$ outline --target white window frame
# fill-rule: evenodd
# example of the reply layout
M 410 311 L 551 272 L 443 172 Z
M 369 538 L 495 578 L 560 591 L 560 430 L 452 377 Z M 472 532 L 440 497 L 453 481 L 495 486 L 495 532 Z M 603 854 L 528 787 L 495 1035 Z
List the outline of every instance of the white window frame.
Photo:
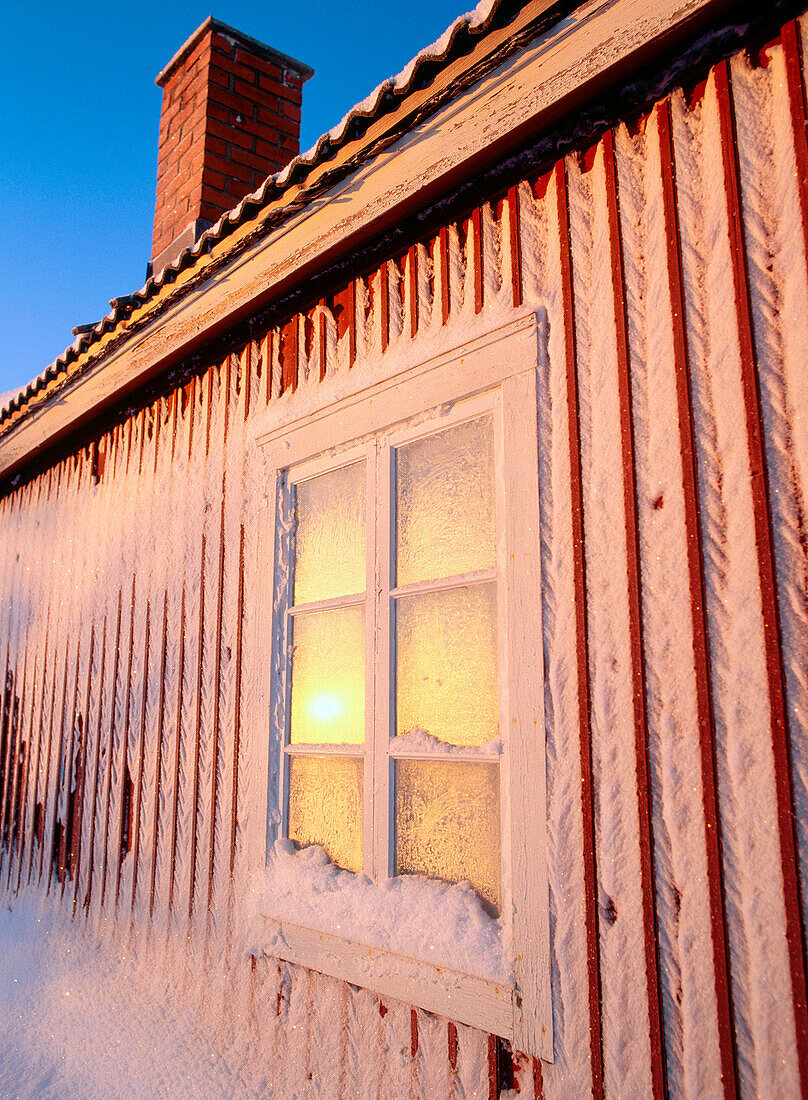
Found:
M 271 735 L 256 739 L 254 768 L 270 778 L 253 816 L 248 836 L 250 866 L 263 867 L 274 839 L 286 829 L 278 813 L 286 807 L 284 730 L 289 701 L 284 642 L 288 593 L 275 592 L 275 552 L 288 518 L 274 515 L 289 470 L 294 483 L 357 460 L 384 434 L 386 445 L 397 445 L 493 410 L 497 491 L 497 583 L 500 733 L 504 744 L 500 764 L 502 873 L 502 918 L 512 950 L 513 982 L 506 985 L 283 921 L 269 921 L 273 955 L 508 1038 L 517 1050 L 552 1061 L 548 888 L 546 864 L 546 783 L 538 473 L 537 388 L 539 325 L 533 313 L 434 359 L 379 380 L 358 375 L 354 387 L 334 401 L 296 417 L 294 399 L 269 413 L 258 440 L 267 490 L 256 533 L 263 559 L 254 565 L 255 598 L 274 614 L 255 614 L 254 655 L 272 653 L 272 662 L 255 656 L 258 706 Z M 375 684 L 367 710 L 365 758 L 365 872 L 378 882 L 391 872 L 390 815 L 392 757 L 386 736 L 391 712 L 389 631 L 380 647 L 368 640 L 366 674 L 372 669 Z M 367 562 L 366 624 L 388 614 L 382 603 L 390 598 L 389 533 L 391 488 L 374 483 L 372 471 L 392 475 L 392 463 L 367 462 L 366 523 L 376 522 L 376 561 Z

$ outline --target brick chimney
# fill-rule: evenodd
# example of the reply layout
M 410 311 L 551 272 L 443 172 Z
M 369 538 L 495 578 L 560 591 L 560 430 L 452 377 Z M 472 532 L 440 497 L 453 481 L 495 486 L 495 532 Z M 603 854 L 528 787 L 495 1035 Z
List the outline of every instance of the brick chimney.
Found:
M 190 37 L 155 80 L 163 90 L 155 214 L 151 264 L 155 274 L 172 261 L 224 213 L 257 188 L 267 176 L 283 168 L 299 151 L 302 84 L 314 74 L 311 68 L 210 17 Z

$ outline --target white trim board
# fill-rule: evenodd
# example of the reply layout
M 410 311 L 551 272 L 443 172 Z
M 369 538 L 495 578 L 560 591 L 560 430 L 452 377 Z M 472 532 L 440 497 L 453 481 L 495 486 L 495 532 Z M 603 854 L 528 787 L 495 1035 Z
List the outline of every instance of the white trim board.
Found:
M 513 986 L 442 967 L 285 921 L 266 917 L 262 921 L 271 944 L 266 953 L 272 957 L 299 965 L 436 1013 L 459 1023 L 467 1024 L 510 1039 L 514 1036 Z
M 256 440 L 270 466 L 286 466 L 322 449 L 321 440 L 328 438 L 330 446 L 338 446 L 443 404 L 451 404 L 488 389 L 515 373 L 535 368 L 540 352 L 539 340 L 544 334 L 539 317 L 531 312 L 464 344 L 405 370 L 395 370 L 395 356 L 388 364 L 388 373 L 375 376 L 347 375 L 346 382 L 350 387 L 337 401 L 324 382 L 313 391 L 313 402 L 300 414 L 293 394 L 270 405 L 258 423 Z M 390 404 L 386 397 L 395 403 L 396 415 L 391 421 Z M 365 414 L 358 420 L 356 411 L 361 405 Z M 507 343 L 507 351 L 497 349 L 500 343 Z

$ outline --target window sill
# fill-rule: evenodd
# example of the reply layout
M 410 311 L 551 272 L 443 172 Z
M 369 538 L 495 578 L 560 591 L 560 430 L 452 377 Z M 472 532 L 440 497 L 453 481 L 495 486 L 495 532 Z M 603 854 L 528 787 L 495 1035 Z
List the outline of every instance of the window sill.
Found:
M 515 1032 L 515 1016 L 518 1012 L 516 987 L 418 960 L 331 934 L 306 928 L 284 920 L 260 917 L 260 927 L 266 955 L 307 968 L 435 1013 L 459 1023 L 466 1024 L 511 1040 Z

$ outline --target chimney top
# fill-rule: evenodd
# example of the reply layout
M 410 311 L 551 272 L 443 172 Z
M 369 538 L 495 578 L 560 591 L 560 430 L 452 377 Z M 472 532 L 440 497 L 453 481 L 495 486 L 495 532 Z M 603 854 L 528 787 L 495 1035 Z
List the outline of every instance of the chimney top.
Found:
M 193 245 L 203 232 L 299 153 L 302 84 L 313 75 L 313 69 L 209 16 L 189 38 L 155 80 L 163 92 L 151 266 L 155 273 L 176 260 L 184 249 Z
M 193 33 L 174 55 L 168 63 L 155 78 L 155 84 L 162 89 L 175 69 L 187 56 L 207 32 L 214 32 L 244 47 L 255 56 L 274 63 L 283 69 L 290 69 L 296 72 L 304 83 L 314 75 L 314 70 L 303 63 L 270 47 L 256 39 L 241 32 L 229 25 L 209 16 Z

